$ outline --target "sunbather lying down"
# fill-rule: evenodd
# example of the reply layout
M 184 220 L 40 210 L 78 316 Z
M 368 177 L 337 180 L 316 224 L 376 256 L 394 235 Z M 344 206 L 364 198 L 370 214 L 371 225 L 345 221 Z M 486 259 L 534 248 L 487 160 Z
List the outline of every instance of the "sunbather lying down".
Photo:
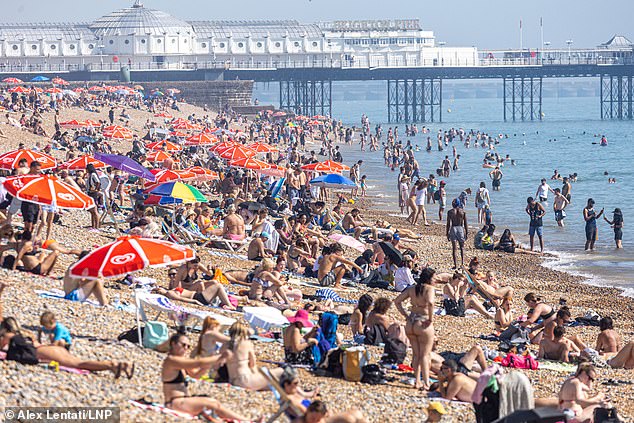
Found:
M 224 273 L 229 282 L 250 287 L 249 294 L 249 299 L 254 300 L 267 300 L 288 305 L 301 300 L 302 296 L 301 290 L 290 288 L 287 284 L 285 277 L 281 273 L 282 269 L 270 259 L 264 259 L 256 269 L 250 272 L 241 270 L 231 270 Z
M 306 411 L 304 415 L 293 420 L 293 423 L 365 423 L 368 421 L 360 411 L 356 409 L 352 409 L 336 415 L 328 417 L 328 410 L 326 404 L 320 400 L 316 400 L 306 407 Z
M 221 284 L 217 282 L 215 282 L 206 287 L 202 292 L 197 292 L 184 289 L 179 287 L 169 290 L 159 287 L 154 288 L 151 292 L 163 295 L 172 300 L 185 302 L 186 303 L 206 306 L 212 304 L 217 297 L 221 303 L 223 308 L 230 310 L 235 310 L 235 307 L 231 303 L 226 292 Z

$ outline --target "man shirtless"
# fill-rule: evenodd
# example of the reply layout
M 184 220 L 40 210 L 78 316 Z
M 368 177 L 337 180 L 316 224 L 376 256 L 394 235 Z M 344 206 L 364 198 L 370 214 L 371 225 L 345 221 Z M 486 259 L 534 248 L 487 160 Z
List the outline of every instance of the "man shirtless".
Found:
M 336 288 L 341 287 L 341 281 L 345 273 L 349 269 L 345 266 L 347 265 L 352 267 L 362 274 L 363 270 L 358 265 L 342 256 L 343 249 L 339 244 L 335 244 L 329 248 L 328 252 L 324 254 L 319 263 L 318 278 L 320 285 L 325 286 L 332 286 Z
M 224 220 L 224 230 L 223 237 L 227 239 L 238 241 L 245 239 L 246 235 L 245 228 L 245 224 L 243 218 L 239 214 L 235 213 L 236 209 L 235 205 L 231 204 L 226 208 L 227 214 Z
M 452 244 L 452 252 L 454 265 L 454 269 L 458 268 L 457 264 L 456 249 L 458 243 L 461 255 L 461 266 L 464 266 L 464 243 L 468 235 L 468 227 L 466 213 L 463 208 L 460 207 L 460 202 L 457 198 L 452 201 L 452 209 L 447 212 L 446 237 Z
M 361 217 L 360 219 L 360 211 L 355 208 L 345 215 L 343 220 L 342 225 L 347 234 L 354 234 L 354 236 L 357 240 L 359 238 L 362 231 L 364 229 L 362 225 L 367 225 Z
M 442 363 L 439 381 L 440 385 L 439 390 L 443 398 L 450 400 L 457 400 L 471 403 L 472 396 L 477 384 L 477 382 L 462 373 L 458 372 L 458 364 L 453 360 L 447 360 Z
M 559 188 L 555 188 L 554 193 L 555 195 L 553 203 L 553 207 L 555 215 L 555 219 L 557 223 L 561 228 L 565 225 L 563 221 L 566 216 L 564 209 L 568 206 L 569 202 L 567 198 L 562 194 Z
M 570 362 L 570 355 L 577 350 L 577 349 L 573 342 L 564 337 L 565 333 L 565 328 L 562 326 L 556 326 L 553 331 L 553 338 L 552 340 L 545 336 L 541 339 L 538 357 L 540 359 L 546 359 L 566 362 Z
M 265 243 L 270 237 L 267 231 L 262 231 L 259 236 L 254 238 L 249 245 L 248 250 L 247 256 L 249 260 L 261 261 L 262 259 L 271 257 L 273 256 L 273 252 L 265 248 Z

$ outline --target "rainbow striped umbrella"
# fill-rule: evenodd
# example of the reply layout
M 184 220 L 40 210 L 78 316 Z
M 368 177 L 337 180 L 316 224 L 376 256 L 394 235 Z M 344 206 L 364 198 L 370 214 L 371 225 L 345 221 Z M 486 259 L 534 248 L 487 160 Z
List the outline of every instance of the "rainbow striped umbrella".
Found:
M 168 196 L 177 199 L 179 199 L 187 203 L 204 202 L 208 202 L 207 198 L 196 188 L 190 185 L 180 182 L 174 181 L 162 184 L 150 191 L 149 194 L 152 194 L 160 196 Z

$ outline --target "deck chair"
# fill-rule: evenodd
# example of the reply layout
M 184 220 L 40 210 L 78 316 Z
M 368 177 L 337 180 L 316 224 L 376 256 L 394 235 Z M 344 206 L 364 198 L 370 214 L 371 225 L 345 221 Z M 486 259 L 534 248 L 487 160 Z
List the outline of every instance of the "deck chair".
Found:
M 478 294 L 484 299 L 491 302 L 495 300 L 495 299 L 479 288 L 478 286 L 472 278 L 468 271 L 466 271 L 463 273 L 468 282 L 471 286 L 476 292 Z
M 273 414 L 267 421 L 267 423 L 273 423 L 290 408 L 295 414 L 299 416 L 303 415 L 303 411 L 293 404 L 275 378 L 273 378 L 268 368 L 266 367 L 260 367 L 259 370 L 262 375 L 266 378 L 270 386 L 270 388 L 280 406 L 276 413 Z

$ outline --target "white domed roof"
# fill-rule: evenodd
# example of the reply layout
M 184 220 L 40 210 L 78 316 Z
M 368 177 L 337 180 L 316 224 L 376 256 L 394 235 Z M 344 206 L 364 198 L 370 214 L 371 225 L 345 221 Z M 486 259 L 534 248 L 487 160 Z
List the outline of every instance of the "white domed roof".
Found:
M 194 33 L 193 27 L 188 23 L 161 11 L 146 8 L 137 0 L 132 7 L 119 10 L 104 16 L 96 20 L 90 27 L 98 36 L 110 36 L 136 34 L 137 35 L 149 34 L 154 35 L 172 35 Z

